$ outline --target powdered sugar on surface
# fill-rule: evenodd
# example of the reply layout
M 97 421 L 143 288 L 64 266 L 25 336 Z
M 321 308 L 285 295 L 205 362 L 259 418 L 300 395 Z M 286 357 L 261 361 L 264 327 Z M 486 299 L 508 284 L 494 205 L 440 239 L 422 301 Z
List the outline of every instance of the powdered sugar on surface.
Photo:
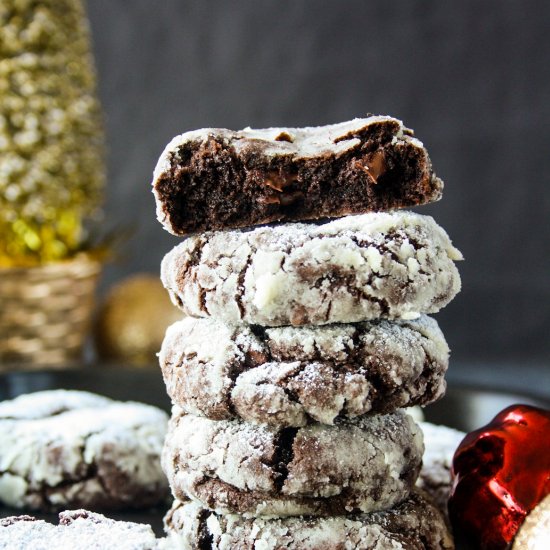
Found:
M 0 549 L 5 550 L 108 550 L 112 549 L 123 550 L 168 550 L 173 547 L 156 538 L 149 525 L 117 521 L 107 518 L 103 515 L 82 510 L 62 512 L 59 516 L 60 524 L 56 525 L 27 516 L 0 519 Z

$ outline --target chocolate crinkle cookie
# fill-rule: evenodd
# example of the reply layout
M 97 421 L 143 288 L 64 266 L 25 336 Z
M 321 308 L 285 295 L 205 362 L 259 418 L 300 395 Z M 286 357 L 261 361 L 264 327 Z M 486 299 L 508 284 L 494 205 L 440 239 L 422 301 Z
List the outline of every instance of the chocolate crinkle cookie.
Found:
M 149 525 L 112 520 L 100 514 L 94 513 L 82 509 L 59 513 L 59 524 L 55 525 L 29 516 L 17 516 L 0 519 L 0 550 L 113 550 L 167 550 L 175 547 L 166 543 L 165 539 L 157 539 Z
M 281 220 L 292 221 L 327 218 L 413 206 L 439 200 L 444 183 L 434 175 L 429 157 L 423 145 L 401 121 L 387 116 L 371 116 L 327 126 L 308 128 L 276 128 L 235 131 L 208 128 L 185 133 L 174 138 L 163 152 L 154 171 L 153 190 L 156 200 L 158 218 L 171 233 L 178 235 L 205 231 L 258 225 Z
M 221 513 L 238 513 L 249 516 L 332 515 L 388 509 L 407 498 L 418 476 L 423 452 L 422 433 L 410 416 L 402 412 L 340 421 L 334 426 L 312 424 L 299 428 L 277 428 L 250 424 L 237 420 L 215 421 L 201 417 L 183 414 L 176 406 L 170 423 L 162 458 L 162 462 L 174 496 L 180 499 L 193 498 L 206 507 Z
M 429 494 L 442 512 L 447 517 L 447 505 L 452 485 L 451 470 L 454 453 L 466 434 L 462 432 L 446 426 L 438 425 L 427 422 L 419 422 L 420 426 L 424 435 L 425 452 L 423 458 L 423 465 L 416 485 Z
M 417 319 L 395 321 L 381 320 L 352 324 L 297 327 L 276 327 L 268 328 L 238 324 L 228 325 L 214 319 L 185 318 L 168 328 L 159 357 L 161 367 L 169 395 L 185 412 L 218 420 L 239 417 L 248 422 L 278 426 L 300 427 L 315 421 L 330 425 L 340 418 L 392 412 L 401 407 L 429 404 L 442 396 L 446 386 L 444 377 L 448 364 L 449 348 L 435 320 L 425 315 Z
M 161 265 L 161 278 L 173 301 L 190 316 L 216 318 L 228 323 L 243 322 L 265 326 L 347 323 L 383 318 L 416 318 L 422 313 L 435 313 L 450 302 L 460 289 L 460 278 L 454 262 L 463 258 L 443 229 L 430 217 L 402 211 L 351 216 L 319 225 L 298 223 L 244 230 L 207 233 L 188 238 L 166 255 Z
M 91 393 L 75 391 L 54 390 L 24 395 L 13 400 L 0 403 L 0 502 L 12 507 L 43 511 L 58 510 L 68 506 L 107 510 L 149 507 L 165 500 L 168 494 L 168 487 L 160 465 L 160 456 L 167 425 L 167 415 L 155 407 L 133 402 L 121 403 Z
M 192 550 L 255 550 L 260 549 L 321 550 L 452 550 L 454 546 L 451 536 L 440 513 L 434 505 L 419 492 L 413 492 L 405 501 L 390 510 L 368 514 L 328 517 L 247 518 L 234 514 L 221 515 L 203 508 L 196 502 L 175 502 L 165 519 L 165 523 L 169 541 L 181 548 Z

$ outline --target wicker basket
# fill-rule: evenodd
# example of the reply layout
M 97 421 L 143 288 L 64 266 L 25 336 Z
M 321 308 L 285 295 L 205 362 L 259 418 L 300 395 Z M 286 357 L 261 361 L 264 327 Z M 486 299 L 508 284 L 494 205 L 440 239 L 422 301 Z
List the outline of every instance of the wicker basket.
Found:
M 84 254 L 71 260 L 32 268 L 18 268 L 0 269 L 0 370 L 7 370 L 15 367 L 38 368 L 45 366 L 62 367 L 81 358 L 83 346 L 89 331 L 94 304 L 94 295 L 98 277 L 101 270 L 101 264 L 89 258 Z

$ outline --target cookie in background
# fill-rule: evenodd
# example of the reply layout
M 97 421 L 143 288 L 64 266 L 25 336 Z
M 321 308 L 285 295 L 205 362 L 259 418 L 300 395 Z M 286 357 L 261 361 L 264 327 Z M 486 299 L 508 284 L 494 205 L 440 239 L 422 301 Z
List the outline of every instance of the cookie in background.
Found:
M 165 502 L 168 495 L 168 486 L 160 465 L 160 455 L 167 426 L 167 415 L 159 409 L 142 403 L 115 401 L 93 393 L 71 390 L 50 390 L 26 394 L 0 403 L 0 503 L 12 507 L 45 513 L 66 508 L 86 508 L 92 511 L 143 509 Z

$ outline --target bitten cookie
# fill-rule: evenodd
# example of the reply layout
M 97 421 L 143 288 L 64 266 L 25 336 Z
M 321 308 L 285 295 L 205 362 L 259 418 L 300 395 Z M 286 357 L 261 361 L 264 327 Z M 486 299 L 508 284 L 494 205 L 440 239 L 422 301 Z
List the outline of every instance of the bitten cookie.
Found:
M 425 315 L 416 320 L 402 321 L 379 320 L 361 323 L 318 326 L 265 328 L 240 324 L 228 325 L 213 319 L 185 318 L 168 328 L 159 357 L 166 386 L 171 399 L 186 412 L 218 420 L 239 417 L 248 422 L 278 426 L 303 426 L 312 421 L 332 425 L 337 418 L 354 417 L 368 413 L 389 413 L 401 407 L 429 404 L 443 395 L 446 387 L 444 377 L 448 364 L 449 349 L 436 321 Z
M 171 233 L 178 235 L 205 231 L 258 225 L 281 220 L 291 221 L 339 217 L 345 215 L 407 207 L 435 201 L 441 197 L 443 184 L 433 173 L 429 157 L 421 142 L 399 120 L 384 116 L 371 117 L 322 127 L 306 128 L 272 128 L 260 130 L 247 129 L 237 132 L 224 129 L 205 129 L 188 132 L 174 138 L 162 153 L 154 172 L 153 190 L 156 200 L 158 218 Z
M 419 422 L 424 435 L 425 452 L 423 458 L 423 465 L 416 485 L 421 488 L 429 494 L 442 512 L 447 516 L 447 505 L 452 484 L 451 473 L 452 459 L 458 446 L 466 434 L 462 432 L 445 426 L 437 425 L 427 422 Z
M 197 503 L 176 501 L 164 520 L 169 535 L 168 540 L 182 548 L 193 550 L 208 548 L 214 550 L 246 550 L 261 549 L 318 550 L 452 550 L 454 545 L 441 514 L 432 504 L 419 493 L 414 492 L 404 502 L 390 510 L 369 514 L 331 517 L 245 518 L 234 514 L 220 515 L 204 509 Z
M 200 502 L 203 506 L 221 513 L 238 513 L 250 516 L 332 515 L 388 509 L 407 498 L 420 470 L 423 448 L 421 431 L 407 414 L 401 412 L 343 421 L 334 426 L 315 424 L 300 428 L 275 428 L 250 424 L 240 421 L 216 421 L 184 414 L 176 406 L 170 423 L 162 458 L 162 464 L 175 497 L 181 500 L 192 498 Z
M 0 550 L 7 550 L 105 550 L 109 549 L 128 550 L 166 550 L 172 547 L 163 545 L 166 539 L 157 539 L 149 525 L 112 520 L 100 514 L 89 512 L 85 510 L 64 511 L 59 514 L 59 526 L 28 516 L 9 517 L 0 520 Z
M 23 395 L 13 400 L 0 403 L 0 501 L 10 506 L 42 511 L 59 509 L 66 506 L 99 509 L 139 508 L 152 506 L 164 500 L 168 493 L 167 484 L 160 465 L 160 455 L 166 431 L 167 415 L 157 408 L 138 403 L 123 403 L 85 392 L 56 390 Z
M 162 262 L 161 277 L 175 304 L 193 317 L 212 317 L 228 322 L 243 322 L 265 326 L 296 325 L 358 322 L 378 318 L 413 318 L 422 313 L 434 313 L 450 302 L 460 289 L 460 277 L 453 262 L 463 257 L 452 244 L 444 230 L 430 217 L 407 212 L 396 212 L 352 216 L 319 225 L 309 224 L 286 224 L 280 226 L 204 234 L 188 238 L 166 255 Z

